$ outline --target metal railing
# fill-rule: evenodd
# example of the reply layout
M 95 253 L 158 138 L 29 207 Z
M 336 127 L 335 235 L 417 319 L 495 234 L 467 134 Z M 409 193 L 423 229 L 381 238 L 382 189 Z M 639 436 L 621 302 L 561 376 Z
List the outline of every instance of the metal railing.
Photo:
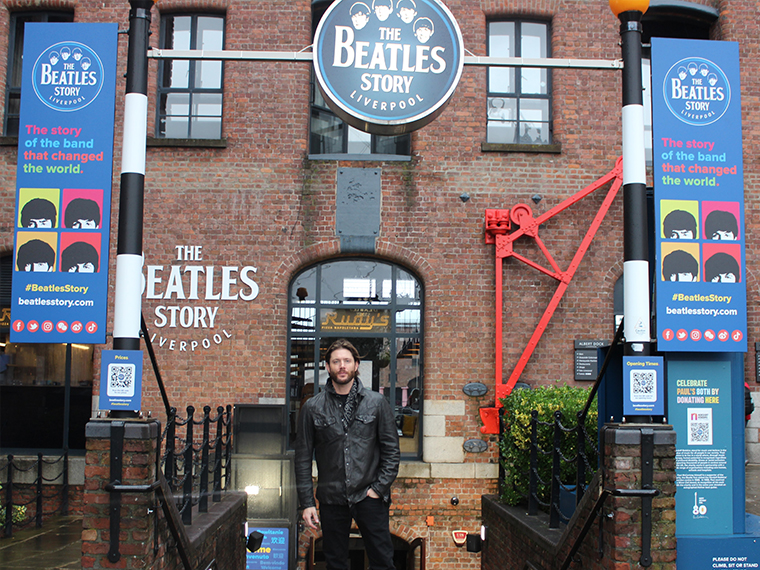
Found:
M 10 454 L 6 456 L 6 461 L 0 465 L 0 477 L 2 481 L 2 508 L 4 512 L 0 525 L 6 538 L 12 537 L 14 527 L 22 528 L 34 522 L 37 529 L 43 525 L 43 518 L 57 514 L 68 515 L 69 509 L 69 455 L 67 449 L 60 457 L 53 459 L 45 459 L 42 453 L 37 453 L 37 459 L 21 466 L 29 460 L 17 458 Z M 61 470 L 53 477 L 45 477 L 43 471 L 44 465 L 59 465 Z M 21 483 L 16 480 L 15 473 L 31 473 L 35 472 L 34 481 Z M 25 516 L 28 511 L 34 513 L 20 521 L 14 521 L 14 514 Z M 61 481 L 59 489 L 51 491 L 59 478 Z M 50 504 L 57 505 L 51 509 Z
M 227 404 L 226 409 L 220 405 L 216 409 L 216 416 L 211 417 L 211 406 L 203 407 L 203 417 L 197 421 L 194 417 L 195 409 L 192 405 L 186 408 L 187 416 L 184 420 L 178 416 L 175 408 L 170 408 L 163 436 L 165 443 L 165 452 L 162 457 L 163 473 L 177 501 L 177 507 L 181 514 L 183 523 L 187 525 L 192 524 L 192 508 L 197 505 L 199 512 L 207 512 L 209 495 L 214 503 L 221 501 L 221 493 L 229 488 L 231 472 L 232 438 L 232 406 Z M 195 432 L 195 426 L 201 427 L 202 435 L 198 441 Z M 178 434 L 179 429 L 184 427 L 184 435 Z M 211 478 L 212 489 L 209 493 L 209 482 Z M 214 438 L 210 437 L 214 425 Z
M 562 495 L 575 496 L 572 512 L 580 502 L 585 491 L 587 479 L 591 478 L 598 468 L 596 457 L 599 444 L 597 430 L 591 437 L 588 432 L 586 426 L 589 411 L 608 367 L 614 347 L 622 342 L 623 324 L 621 322 L 594 384 L 589 392 L 584 408 L 576 414 L 574 425 L 566 426 L 561 411 L 555 411 L 551 421 L 546 422 L 538 420 L 538 410 L 532 410 L 529 424 L 530 442 L 529 446 L 530 454 L 528 468 L 523 474 L 528 481 L 527 493 L 521 495 L 528 502 L 528 515 L 537 515 L 540 508 L 549 511 L 549 528 L 558 528 L 561 522 L 568 522 L 573 513 L 564 514 L 562 508 Z M 552 426 L 552 437 L 549 445 L 539 445 L 539 430 L 541 426 Z M 574 484 L 568 482 L 568 469 L 563 469 L 563 465 L 575 464 Z M 500 430 L 503 435 L 505 429 L 503 414 L 504 408 L 501 408 Z M 500 489 L 504 484 L 504 472 L 503 467 L 500 471 Z M 499 463 L 504 464 L 503 452 Z M 550 466 L 547 477 L 547 461 Z

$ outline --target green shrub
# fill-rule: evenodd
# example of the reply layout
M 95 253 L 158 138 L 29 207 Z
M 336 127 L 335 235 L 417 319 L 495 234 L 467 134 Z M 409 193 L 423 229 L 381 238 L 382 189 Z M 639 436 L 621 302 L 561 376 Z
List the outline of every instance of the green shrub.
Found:
M 504 431 L 500 442 L 501 460 L 505 473 L 505 478 L 500 491 L 502 501 L 512 506 L 527 501 L 529 490 L 530 443 L 531 433 L 530 423 L 532 410 L 538 411 L 537 439 L 539 448 L 537 473 L 540 479 L 537 493 L 539 500 L 546 503 L 550 502 L 551 486 L 552 455 L 554 432 L 553 415 L 556 410 L 562 413 L 561 425 L 566 429 L 575 427 L 577 423 L 577 413 L 583 409 L 589 394 L 589 388 L 562 386 L 542 387 L 533 390 L 521 389 L 515 390 L 507 397 L 501 400 L 504 407 Z M 586 483 L 590 482 L 593 473 L 597 468 L 597 414 L 596 398 L 594 399 L 585 422 L 587 438 L 586 452 L 591 470 L 587 466 Z M 565 458 L 574 459 L 577 443 L 577 433 L 562 431 L 560 447 Z M 576 464 L 561 461 L 561 481 L 563 485 L 576 485 Z
M 14 505 L 12 513 L 12 521 L 14 524 L 23 522 L 25 520 L 26 512 L 26 507 L 24 506 Z M 4 528 L 5 524 L 6 511 L 4 506 L 0 506 L 0 529 Z M 4 493 L 0 493 L 0 499 L 4 498 Z M 2 487 L 0 484 L 0 491 L 2 491 Z

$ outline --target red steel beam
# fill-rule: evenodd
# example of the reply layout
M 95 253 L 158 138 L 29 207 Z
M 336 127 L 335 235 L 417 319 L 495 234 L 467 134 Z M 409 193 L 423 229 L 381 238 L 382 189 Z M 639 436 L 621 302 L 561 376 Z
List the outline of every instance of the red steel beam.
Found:
M 538 344 L 571 281 L 622 184 L 622 159 L 618 159 L 614 168 L 604 176 L 535 219 L 528 205 L 519 204 L 510 210 L 486 210 L 486 243 L 495 243 L 496 296 L 495 373 L 495 408 L 480 408 L 481 415 L 484 425 L 481 429 L 482 433 L 499 434 L 498 410 L 502 405 L 500 400 L 510 394 Z M 558 286 L 507 382 L 502 383 L 503 347 L 503 297 L 502 260 L 506 257 L 512 257 L 559 281 Z M 609 182 L 613 182 L 566 271 L 561 271 L 538 234 L 539 226 Z M 513 246 L 514 241 L 523 236 L 532 237 L 552 267 L 552 271 L 515 252 Z M 521 226 L 518 230 L 508 233 L 511 226 L 502 221 L 508 216 L 511 221 Z

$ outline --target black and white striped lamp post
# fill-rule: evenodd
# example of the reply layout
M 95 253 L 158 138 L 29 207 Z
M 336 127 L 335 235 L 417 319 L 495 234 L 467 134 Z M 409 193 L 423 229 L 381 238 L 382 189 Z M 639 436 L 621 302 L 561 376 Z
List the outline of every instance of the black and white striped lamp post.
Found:
M 113 344 L 114 350 L 140 350 L 142 269 L 143 205 L 147 124 L 148 40 L 153 0 L 130 0 L 129 33 L 121 175 L 115 287 Z
M 610 8 L 619 19 L 623 61 L 622 100 L 624 230 L 624 329 L 625 343 L 624 354 L 628 356 L 650 356 L 650 300 L 646 196 L 646 167 L 645 158 L 641 42 L 642 29 L 641 19 L 649 4 L 649 0 L 609 0 Z

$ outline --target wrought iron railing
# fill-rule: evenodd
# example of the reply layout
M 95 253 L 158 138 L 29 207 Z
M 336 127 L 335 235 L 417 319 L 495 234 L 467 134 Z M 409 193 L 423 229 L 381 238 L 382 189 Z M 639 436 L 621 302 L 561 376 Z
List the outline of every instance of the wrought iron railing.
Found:
M 6 461 L 0 464 L 0 477 L 2 481 L 2 507 L 3 515 L 0 519 L 0 525 L 6 538 L 12 537 L 14 527 L 22 528 L 34 522 L 36 528 L 41 528 L 43 519 L 57 514 L 68 515 L 69 511 L 69 455 L 66 449 L 60 457 L 46 460 L 41 452 L 37 454 L 37 459 L 31 462 L 26 458 L 18 458 L 11 454 L 6 456 Z M 52 477 L 46 477 L 43 473 L 44 465 L 61 465 L 58 474 Z M 36 473 L 32 482 L 18 482 L 15 473 Z
M 214 503 L 221 501 L 221 493 L 229 488 L 231 473 L 232 435 L 232 405 L 225 407 L 217 406 L 215 416 L 211 418 L 211 406 L 203 407 L 203 418 L 195 420 L 195 407 L 187 406 L 187 418 L 178 417 L 176 408 L 170 408 L 165 429 L 163 435 L 165 451 L 161 461 L 165 478 L 177 501 L 177 507 L 181 514 L 183 523 L 187 525 L 192 524 L 192 508 L 198 506 L 198 512 L 207 512 L 209 495 Z M 195 427 L 201 427 L 201 438 L 197 437 Z M 209 493 L 210 481 L 213 487 Z
M 575 508 L 581 501 L 588 481 L 596 471 L 598 467 L 596 458 L 599 447 L 597 429 L 590 435 L 586 426 L 588 415 L 602 380 L 606 373 L 614 347 L 622 342 L 623 324 L 621 322 L 594 384 L 589 392 L 584 408 L 576 414 L 576 418 L 567 425 L 561 411 L 555 411 L 550 422 L 539 421 L 537 409 L 532 411 L 529 425 L 530 441 L 529 447 L 530 455 L 527 471 L 522 473 L 528 482 L 527 492 L 521 494 L 528 506 L 528 515 L 537 515 L 540 509 L 549 512 L 549 528 L 558 528 L 561 522 L 568 522 Z M 540 426 L 552 426 L 552 437 L 550 443 L 542 447 L 539 443 L 539 430 Z M 569 481 L 568 469 L 562 466 L 574 463 L 574 482 Z M 501 408 L 500 432 L 504 435 L 505 429 L 503 414 L 504 408 Z M 500 471 L 500 489 L 505 483 L 505 475 L 503 467 Z M 562 500 L 563 496 L 574 497 L 574 505 Z M 499 463 L 503 465 L 505 459 L 502 453 Z M 548 477 L 546 466 L 547 460 L 550 466 Z

